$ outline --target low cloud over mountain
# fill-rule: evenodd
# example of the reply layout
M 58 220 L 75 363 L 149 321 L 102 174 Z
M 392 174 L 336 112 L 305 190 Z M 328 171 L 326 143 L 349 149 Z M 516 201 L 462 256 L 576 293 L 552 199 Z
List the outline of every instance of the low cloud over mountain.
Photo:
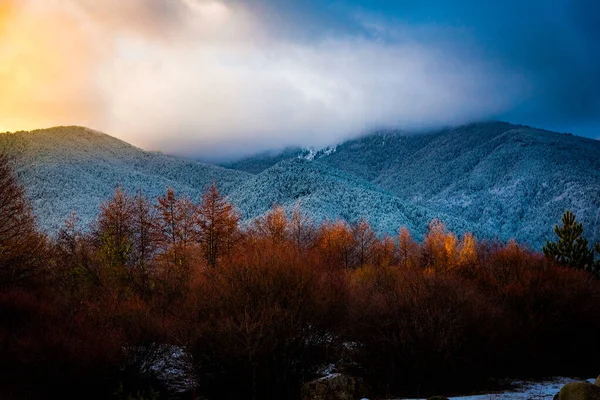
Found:
M 1 53 L 0 80 L 4 92 L 0 103 L 0 130 L 26 129 L 61 124 L 82 124 L 111 132 L 141 147 L 214 160 L 237 157 L 262 150 L 295 145 L 319 146 L 334 143 L 382 126 L 413 130 L 466 123 L 502 115 L 518 122 L 541 119 L 546 116 L 548 125 L 566 129 L 579 127 L 585 135 L 595 136 L 594 116 L 598 110 L 597 56 L 590 49 L 598 40 L 584 4 L 558 4 L 538 8 L 536 20 L 524 18 L 531 9 L 520 5 L 511 15 L 505 5 L 475 9 L 459 2 L 451 9 L 443 2 L 434 2 L 426 10 L 418 4 L 403 1 L 403 6 L 355 1 L 342 5 L 324 2 L 176 0 L 126 1 L 96 0 L 3 0 L 0 6 Z M 558 15 L 566 16 L 561 38 L 552 33 Z M 488 26 L 482 23 L 490 13 L 498 14 L 497 22 Z

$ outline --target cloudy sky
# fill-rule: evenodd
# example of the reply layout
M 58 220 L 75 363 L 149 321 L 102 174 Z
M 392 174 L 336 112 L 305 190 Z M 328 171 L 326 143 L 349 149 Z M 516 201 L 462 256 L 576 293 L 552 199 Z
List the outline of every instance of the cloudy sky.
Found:
M 324 146 L 377 128 L 394 127 L 409 130 L 421 130 L 496 118 L 600 139 L 600 2 L 593 0 L 199 0 L 0 0 L 0 131 L 26 130 L 57 125 L 83 125 L 98 129 L 146 149 L 216 160 L 292 145 Z

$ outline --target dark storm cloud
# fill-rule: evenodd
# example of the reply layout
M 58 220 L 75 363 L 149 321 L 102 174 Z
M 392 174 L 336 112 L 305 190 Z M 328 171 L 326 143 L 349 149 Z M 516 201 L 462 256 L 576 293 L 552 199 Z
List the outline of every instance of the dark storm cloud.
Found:
M 236 1 L 270 11 L 274 20 L 291 21 L 288 31 L 299 31 L 314 40 L 320 35 L 351 34 L 391 41 L 411 37 L 437 47 L 445 36 L 452 35 L 451 46 L 462 43 L 471 48 L 474 57 L 484 57 L 488 61 L 523 78 L 523 92 L 508 109 L 501 113 L 489 116 L 545 126 L 549 128 L 567 130 L 583 125 L 599 127 L 595 136 L 600 136 L 600 0 L 514 0 L 492 1 L 462 0 L 399 0 L 307 1 L 267 0 L 245 1 Z M 371 30 L 359 21 L 380 21 L 390 27 L 402 27 L 400 35 L 392 35 Z M 593 127 L 582 134 L 594 136 Z

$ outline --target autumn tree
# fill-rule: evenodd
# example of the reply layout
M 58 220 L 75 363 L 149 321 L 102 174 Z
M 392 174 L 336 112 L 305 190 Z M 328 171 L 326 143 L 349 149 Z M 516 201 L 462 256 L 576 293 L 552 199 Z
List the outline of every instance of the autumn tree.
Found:
M 562 226 L 555 225 L 554 231 L 558 238 L 558 242 L 547 242 L 543 249 L 544 254 L 549 258 L 554 260 L 560 264 L 574 268 L 592 271 L 594 269 L 594 255 L 593 251 L 589 249 L 588 241 L 583 236 L 584 230 L 581 222 L 577 222 L 576 217 L 570 210 L 566 210 L 562 218 Z
M 133 201 L 133 214 L 132 219 L 133 237 L 132 264 L 135 270 L 140 286 L 146 293 L 149 289 L 150 269 L 157 252 L 157 247 L 159 240 L 159 231 L 155 208 L 150 203 L 140 190 Z
M 454 268 L 458 257 L 458 239 L 453 233 L 448 231 L 444 223 L 436 219 L 429 224 L 427 233 L 425 236 L 422 247 L 422 253 L 423 263 L 425 267 L 437 270 L 445 269 L 446 270 Z
M 30 204 L 25 195 L 25 191 L 17 181 L 6 157 L 0 154 L 0 284 L 14 284 L 27 279 L 35 273 L 42 262 L 41 258 L 42 252 L 46 245 L 46 238 L 38 232 L 34 216 Z
M 187 267 L 189 260 L 189 256 L 188 251 L 190 246 L 198 240 L 197 230 L 198 213 L 197 208 L 187 196 L 176 197 L 175 192 L 169 187 L 166 195 L 158 198 L 158 204 L 156 205 L 158 233 L 159 233 L 158 246 L 163 256 L 171 263 L 176 266 L 182 266 Z
M 60 227 L 57 236 L 57 244 L 60 252 L 64 254 L 68 257 L 72 257 L 76 253 L 78 241 L 82 235 L 78 225 L 79 219 L 75 211 L 72 211 L 70 217 L 65 220 L 63 226 Z
M 291 213 L 291 217 L 289 221 L 289 236 L 299 250 L 305 250 L 313 245 L 316 234 L 316 229 L 313 221 L 302 211 L 300 203 L 298 201 Z
M 234 208 L 218 190 L 216 183 L 213 183 L 204 193 L 198 209 L 198 235 L 203 251 L 204 256 L 208 264 L 213 267 L 217 266 L 219 258 L 224 255 L 229 255 L 235 242 L 239 237 L 239 215 Z
M 377 240 L 375 233 L 368 222 L 364 219 L 360 218 L 352 227 L 352 235 L 355 248 L 355 262 L 357 267 L 363 267 L 369 260 L 372 255 L 372 248 Z
M 100 277 L 98 271 L 97 264 L 94 259 L 94 247 L 91 238 L 83 233 L 79 224 L 79 218 L 73 210 L 70 217 L 66 219 L 63 225 L 59 230 L 56 238 L 55 247 L 59 262 L 58 263 L 57 275 L 60 283 L 70 289 L 75 289 L 85 284 L 100 285 Z
M 318 246 L 330 263 L 346 268 L 351 268 L 353 259 L 354 239 L 351 229 L 344 221 L 339 220 L 334 222 L 327 221 L 321 225 L 318 234 Z
M 374 242 L 371 248 L 370 264 L 378 266 L 385 266 L 385 267 L 397 264 L 397 250 L 396 243 L 394 238 L 384 234 L 383 238 Z
M 272 241 L 272 243 L 280 243 L 287 239 L 288 228 L 290 222 L 284 207 L 273 204 L 272 208 L 263 216 L 254 220 L 253 227 L 254 231 L 261 237 L 266 238 Z
M 467 232 L 462 237 L 460 243 L 458 247 L 458 259 L 457 261 L 459 265 L 463 266 L 474 263 L 477 259 L 477 240 L 475 236 L 471 233 Z
M 411 233 L 406 227 L 402 227 L 399 231 L 397 239 L 397 257 L 400 264 L 403 268 L 415 268 L 418 264 L 418 260 L 420 247 L 418 243 L 413 239 Z

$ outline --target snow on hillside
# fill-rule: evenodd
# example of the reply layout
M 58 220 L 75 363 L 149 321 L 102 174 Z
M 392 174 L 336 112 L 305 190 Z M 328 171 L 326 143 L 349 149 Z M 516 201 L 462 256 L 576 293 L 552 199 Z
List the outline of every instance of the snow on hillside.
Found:
M 319 158 L 330 155 L 336 151 L 337 146 L 328 146 L 320 149 L 308 148 L 304 149 L 297 157 L 301 159 L 312 161 Z
M 495 232 L 502 241 L 514 238 L 540 249 L 546 240 L 554 238 L 552 230 L 566 209 L 571 209 L 584 224 L 588 238 L 600 240 L 600 141 L 499 122 L 490 122 L 469 125 L 425 134 L 410 135 L 392 131 L 381 132 L 337 145 L 334 152 L 313 157 L 316 161 L 367 181 L 397 197 L 442 214 L 450 215 L 470 222 L 473 230 Z
M 353 222 L 362 217 L 367 218 L 379 233 L 392 233 L 402 226 L 410 227 L 419 238 L 432 218 L 440 218 L 455 232 L 470 231 L 487 238 L 516 239 L 538 248 L 553 235 L 552 229 L 566 209 L 571 209 L 583 223 L 589 238 L 600 240 L 600 141 L 497 122 L 476 124 L 419 135 L 409 135 L 391 131 L 382 132 L 316 151 L 291 148 L 278 154 L 266 153 L 230 164 L 235 170 L 143 151 L 107 135 L 80 127 L 62 127 L 46 130 L 0 135 L 0 151 L 11 156 L 18 175 L 32 200 L 41 225 L 53 232 L 74 209 L 85 223 L 92 220 L 97 213 L 99 204 L 110 197 L 119 183 L 131 192 L 140 189 L 151 199 L 163 194 L 168 186 L 197 199 L 207 185 L 216 181 L 221 189 L 241 211 L 246 221 L 265 213 L 274 202 L 291 208 L 297 201 L 317 221 L 340 218 Z
M 100 203 L 109 198 L 120 183 L 130 192 L 136 192 L 141 189 L 144 194 L 152 198 L 164 194 L 167 187 L 172 187 L 178 192 L 198 198 L 203 189 L 214 181 L 226 192 L 244 180 L 247 174 L 193 161 L 178 159 L 158 153 L 145 152 L 110 136 L 81 127 L 60 127 L 40 131 L 0 134 L 0 151 L 11 158 L 17 174 L 33 203 L 40 225 L 51 232 L 55 231 L 74 210 L 84 225 L 91 222 L 98 212 Z
M 304 210 L 318 223 L 327 219 L 342 219 L 352 223 L 362 217 L 368 219 L 376 231 L 394 235 L 400 227 L 407 226 L 418 239 L 423 236 L 430 221 L 435 218 L 443 220 L 449 227 L 457 232 L 471 231 L 484 236 L 491 236 L 491 232 L 485 232 L 459 218 L 452 217 L 414 204 L 410 201 L 403 200 L 369 182 L 322 164 L 311 162 L 301 158 L 297 158 L 281 162 L 253 177 L 231 192 L 230 199 L 249 217 L 263 214 L 274 204 L 281 204 L 290 209 L 299 201 Z

